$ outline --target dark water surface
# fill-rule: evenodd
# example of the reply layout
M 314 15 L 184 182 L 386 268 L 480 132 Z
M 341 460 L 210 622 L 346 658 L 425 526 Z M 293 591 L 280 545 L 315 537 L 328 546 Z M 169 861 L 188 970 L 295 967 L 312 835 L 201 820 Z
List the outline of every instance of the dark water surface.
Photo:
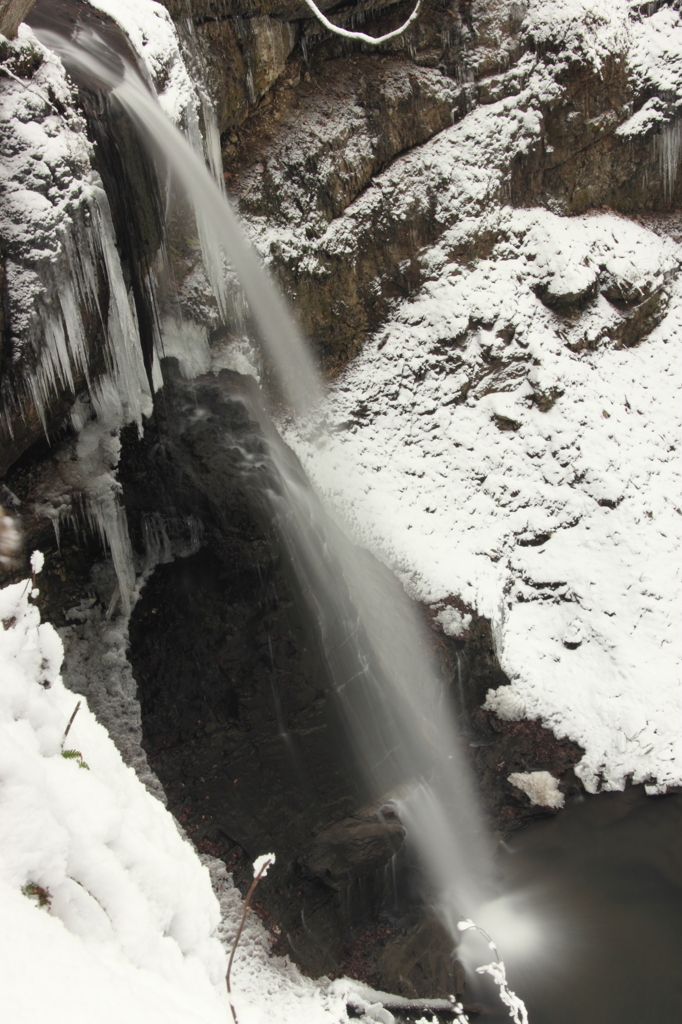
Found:
M 555 818 L 537 823 L 517 835 L 500 852 L 499 864 L 510 899 L 509 923 L 495 937 L 507 965 L 511 987 L 526 1001 L 530 1024 L 677 1024 L 682 1021 L 682 796 L 647 797 L 640 786 L 622 793 L 589 797 L 570 805 Z M 491 1009 L 478 1020 L 500 1022 L 511 1019 L 503 1012 L 491 1011 L 496 1002 L 492 987 L 486 982 L 468 998 L 476 996 Z M 514 919 L 532 932 L 525 951 L 513 952 Z M 494 929 L 494 918 L 487 925 Z

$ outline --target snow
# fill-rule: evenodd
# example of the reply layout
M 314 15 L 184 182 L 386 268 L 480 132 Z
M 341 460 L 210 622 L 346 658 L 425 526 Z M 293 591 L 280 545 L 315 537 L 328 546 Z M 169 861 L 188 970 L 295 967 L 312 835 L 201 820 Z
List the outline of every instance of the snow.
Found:
M 667 786 L 682 781 L 679 562 L 676 553 L 682 540 L 679 447 L 682 419 L 676 397 L 681 384 L 682 286 L 676 275 L 682 252 L 673 242 L 619 216 L 595 215 L 566 220 L 545 211 L 503 209 L 489 213 L 484 225 L 499 237 L 490 257 L 464 266 L 446 259 L 454 230 L 422 258 L 434 268 L 433 279 L 397 307 L 394 315 L 331 389 L 322 410 L 327 430 L 316 434 L 317 419 L 287 434 L 317 489 L 346 528 L 397 572 L 412 597 L 432 605 L 449 635 L 461 635 L 467 627 L 452 610 L 452 599 L 491 620 L 498 656 L 512 684 L 489 693 L 486 705 L 506 719 L 535 718 L 586 748 L 577 770 L 588 790 L 622 788 L 627 779 Z M 626 316 L 603 292 L 637 302 L 662 290 L 669 293 L 667 312 L 659 326 L 634 349 L 619 344 Z M 569 317 L 554 312 L 539 296 L 571 297 L 585 308 Z
M 270 853 L 259 856 L 253 863 L 253 878 L 262 878 L 266 876 L 270 867 L 274 865 L 276 858 L 274 853 Z
M 530 0 L 522 29 L 533 41 L 535 45 L 560 50 L 562 61 L 588 60 L 597 71 L 605 60 L 626 50 L 629 42 L 629 22 L 630 6 L 627 0 Z
M 36 549 L 31 555 L 30 560 L 31 569 L 34 574 L 40 573 L 44 565 L 44 554 Z
M 0 657 L 2 665 L 0 776 L 2 783 L 0 818 L 3 841 L 1 862 L 3 1002 L 8 1018 L 17 1022 L 43 1019 L 102 1020 L 170 1020 L 182 1009 L 186 1020 L 223 1020 L 225 1009 L 222 990 L 225 956 L 214 934 L 220 916 L 207 873 L 163 806 L 146 792 L 83 702 L 67 736 L 69 748 L 77 749 L 87 768 L 61 755 L 65 729 L 77 702 L 58 676 L 63 650 L 54 628 L 41 622 L 25 581 L 0 590 Z M 30 883 L 44 891 L 49 907 L 40 908 L 20 891 Z
M 559 787 L 558 780 L 545 770 L 523 773 L 513 773 L 508 776 L 508 781 L 527 795 L 533 805 L 558 809 L 564 806 L 565 798 Z
M 197 102 L 196 90 L 187 70 L 181 52 L 176 28 L 167 9 L 153 0 L 90 0 L 90 5 L 112 18 L 125 32 L 150 80 L 154 87 L 160 104 L 171 121 L 176 124 L 181 123 L 189 111 L 194 109 Z
M 34 1024 L 38 1021 L 115 1024 L 223 1024 L 230 1019 L 225 985 L 226 953 L 231 947 L 243 909 L 242 899 L 222 863 L 206 856 L 203 864 L 169 813 L 143 786 L 81 697 L 64 752 L 66 727 L 79 700 L 64 687 L 60 674 L 63 647 L 53 626 L 43 623 L 30 597 L 30 580 L 0 589 L 0 830 L 4 839 L 0 851 L 0 972 L 5 1017 L 15 1024 Z M 251 913 L 237 950 L 233 971 L 233 995 L 240 1023 L 337 1024 L 347 1020 L 346 1003 L 362 1001 L 370 991 L 346 979 L 314 981 L 303 977 L 289 959 L 270 956 L 270 935 Z M 394 1020 L 375 998 L 373 1020 Z M 274 854 L 256 860 L 273 866 Z
M 682 23 L 679 12 L 671 7 L 663 6 L 648 17 L 642 19 L 633 33 L 631 46 L 628 55 L 628 63 L 631 75 L 638 87 L 650 93 L 654 91 L 662 93 L 666 100 L 674 100 L 678 105 L 682 97 Z
M 436 619 L 441 625 L 446 635 L 454 637 L 462 636 L 469 628 L 472 622 L 472 616 L 467 613 L 463 614 L 460 610 L 456 608 L 447 607 L 437 612 Z

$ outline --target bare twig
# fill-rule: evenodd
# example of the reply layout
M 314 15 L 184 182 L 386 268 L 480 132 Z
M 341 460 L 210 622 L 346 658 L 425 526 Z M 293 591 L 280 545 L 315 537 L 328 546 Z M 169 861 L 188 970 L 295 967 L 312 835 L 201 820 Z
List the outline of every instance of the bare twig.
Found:
M 75 707 L 75 708 L 66 727 L 62 740 L 61 745 L 62 750 L 63 750 L 66 739 L 82 702 L 79 700 Z
M 264 877 L 274 860 L 274 854 L 270 860 L 269 857 L 263 858 L 263 862 L 254 878 L 245 898 L 243 911 L 241 919 L 232 948 L 228 963 L 226 975 L 226 984 L 230 1006 L 234 1024 L 238 1024 L 236 1013 L 232 1000 L 231 993 L 231 971 L 237 946 L 244 927 L 252 896 L 259 881 Z
M 318 8 L 313 0 L 305 0 L 305 2 L 318 20 L 331 32 L 344 38 L 361 41 L 370 45 L 378 45 L 401 35 L 416 19 L 420 12 L 422 0 L 418 0 L 412 13 L 402 26 L 382 36 L 375 37 L 362 32 L 346 30 L 332 23 Z
M 487 932 L 470 919 L 466 919 L 458 922 L 458 929 L 463 932 L 468 931 L 476 931 L 483 937 L 494 956 L 494 961 L 476 969 L 477 974 L 489 974 L 498 988 L 501 1001 L 507 1008 L 514 1024 L 528 1024 L 528 1016 L 525 1004 L 509 987 L 506 975 L 506 968 L 495 943 Z

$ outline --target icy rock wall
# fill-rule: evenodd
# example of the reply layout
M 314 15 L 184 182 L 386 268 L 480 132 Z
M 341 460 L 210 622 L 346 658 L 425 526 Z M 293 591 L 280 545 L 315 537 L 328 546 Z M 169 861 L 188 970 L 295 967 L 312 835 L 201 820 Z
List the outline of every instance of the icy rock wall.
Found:
M 119 453 L 117 432 L 131 421 L 141 430 L 143 416 L 151 414 L 152 349 L 164 356 L 164 332 L 176 348 L 178 330 L 170 318 L 159 331 L 154 282 L 148 272 L 155 250 L 162 248 L 162 235 L 143 224 L 151 200 L 139 196 L 141 223 L 126 216 L 130 195 L 121 203 L 121 186 L 114 188 L 108 166 L 101 169 L 111 191 L 108 197 L 95 168 L 109 152 L 96 131 L 97 153 L 88 141 L 86 121 L 76 112 L 80 102 L 56 55 L 40 43 L 27 24 L 22 26 L 16 44 L 5 43 L 7 76 L 2 79 L 4 98 L 0 135 L 5 157 L 0 202 L 4 262 L 2 280 L 6 297 L 1 371 L 3 400 L 1 473 L 43 436 L 52 444 L 65 432 L 77 432 L 76 440 L 57 459 L 60 468 L 39 502 L 40 513 L 53 520 L 58 541 L 60 520 L 84 518 L 110 550 L 119 580 L 119 596 L 125 613 L 129 611 L 134 579 L 132 552 L 115 476 Z M 206 154 L 218 176 L 219 149 L 207 94 L 192 82 L 185 61 L 193 57 L 189 40 L 182 53 L 177 31 L 165 9 L 156 3 L 108 5 L 104 1 L 85 10 L 84 31 L 96 19 L 92 7 L 116 20 L 148 83 L 171 120 L 181 125 L 194 148 Z M 203 355 L 207 347 L 206 296 L 195 294 L 193 305 L 201 307 L 203 326 L 190 324 L 185 346 Z M 196 256 L 199 291 L 209 291 L 203 266 L 216 281 L 225 275 L 221 257 L 207 251 Z M 38 28 L 51 27 L 49 9 L 39 3 L 31 14 Z M 84 106 L 93 132 L 101 117 L 90 96 Z M 139 228 L 144 239 L 127 238 Z
M 605 206 L 627 213 L 671 210 L 679 193 L 676 116 L 682 94 L 677 86 L 680 19 L 674 8 L 609 3 L 484 3 L 466 5 L 467 18 L 426 7 L 407 53 L 382 46 L 380 56 L 319 47 L 308 64 L 291 59 L 286 73 L 248 123 L 224 140 L 225 174 L 253 240 L 291 298 L 326 367 L 334 370 L 356 354 L 367 334 L 381 325 L 393 305 L 425 278 L 418 250 L 435 242 L 443 230 L 501 201 L 522 207 L 540 205 L 570 215 Z M 483 232 L 474 246 L 462 240 L 458 254 L 463 259 L 486 248 Z M 441 140 L 422 155 L 415 148 L 443 128 Z M 478 137 L 478 125 L 494 121 L 499 131 Z M 421 138 L 409 129 L 411 111 L 424 130 Z M 412 88 L 409 102 L 401 100 L 401 79 Z M 452 121 L 462 125 L 462 131 L 446 131 Z M 460 180 L 472 176 L 462 195 Z
M 50 441 L 66 426 L 80 432 L 70 484 L 83 497 L 86 515 L 98 529 L 116 561 L 123 604 L 129 601 L 132 573 L 127 532 L 112 473 L 117 461 L 116 441 L 110 435 L 125 422 L 136 422 L 141 430 L 143 414 L 151 411 L 149 386 L 143 362 L 136 319 L 124 279 L 107 198 L 93 169 L 84 123 L 75 110 L 75 98 L 60 61 L 38 41 L 27 26 L 21 27 L 17 43 L 7 49 L 7 59 L 18 71 L 3 86 L 1 137 L 4 156 L 0 209 L 4 252 L 7 317 L 2 369 L 2 471 L 43 435 Z M 47 497 L 46 508 L 58 528 L 60 505 Z
M 43 433 L 50 436 L 68 413 L 76 395 L 91 384 L 94 403 L 102 397 L 97 381 L 108 372 L 113 376 L 121 405 L 130 418 L 141 421 L 145 381 L 137 344 L 137 334 L 119 264 L 106 199 L 91 168 L 91 156 L 84 123 L 74 110 L 74 97 L 60 63 L 35 38 L 26 25 L 21 27 L 17 43 L 6 47 L 6 61 L 17 77 L 2 79 L 3 98 L 0 129 L 3 164 L 0 198 L 6 301 L 6 316 L 2 366 L 3 417 L 2 428 L 2 471 Z

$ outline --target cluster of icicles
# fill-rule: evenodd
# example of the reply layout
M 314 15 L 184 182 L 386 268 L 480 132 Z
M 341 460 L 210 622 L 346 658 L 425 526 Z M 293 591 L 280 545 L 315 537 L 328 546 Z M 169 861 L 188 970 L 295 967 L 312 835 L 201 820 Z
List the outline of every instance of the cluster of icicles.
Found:
M 271 423 L 262 423 L 279 487 L 268 496 L 303 590 L 311 599 L 329 672 L 359 760 L 377 797 L 393 801 L 431 880 L 440 916 L 456 942 L 460 932 L 475 929 L 472 920 L 491 895 L 492 852 L 454 724 L 449 714 L 440 678 L 425 656 L 418 623 L 410 605 L 324 515 L 318 500 L 293 464 Z M 225 260 L 236 274 L 264 349 L 291 407 L 302 416 L 314 417 L 323 392 L 307 348 L 283 302 L 246 239 L 221 187 L 207 168 L 205 154 L 194 150 L 166 117 L 156 99 L 130 67 L 118 74 L 98 58 L 103 42 L 83 35 L 74 42 L 43 32 L 39 38 L 66 62 L 100 81 L 125 110 L 157 162 L 168 169 L 193 206 L 208 277 L 221 315 L 226 316 L 233 306 L 227 282 Z M 98 194 L 91 227 L 105 256 L 112 288 L 114 334 L 109 337 L 111 368 L 108 387 L 103 385 L 95 402 L 96 422 L 113 423 L 112 408 L 118 401 L 117 416 L 141 423 L 149 398 L 135 327 L 131 319 L 104 196 Z M 124 609 L 128 609 L 135 580 L 123 509 L 92 494 L 91 512 L 111 547 Z M 525 1006 L 508 988 L 504 968 L 493 945 L 496 961 L 480 969 L 492 975 L 515 1023 L 526 1023 Z M 51 338 L 60 379 L 68 378 L 69 352 L 60 327 L 53 325 Z M 69 299 L 62 311 L 66 332 L 71 330 Z M 152 523 L 153 543 L 162 550 L 165 541 Z M 87 447 L 88 424 L 84 425 L 79 445 Z M 54 387 L 55 379 L 45 380 L 39 387 Z M 461 1005 L 455 1006 L 459 1019 L 466 1019 Z

